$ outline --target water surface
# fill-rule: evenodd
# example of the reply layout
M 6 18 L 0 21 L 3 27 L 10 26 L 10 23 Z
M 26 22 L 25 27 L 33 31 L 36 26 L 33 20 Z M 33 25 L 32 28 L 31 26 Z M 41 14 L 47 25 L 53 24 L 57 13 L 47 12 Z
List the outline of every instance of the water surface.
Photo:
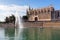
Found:
M 22 32 L 23 33 L 20 33 L 18 32 L 22 30 L 11 28 L 0 28 L 0 40 L 60 40 L 60 28 L 54 28 L 50 27 L 52 28 L 24 28 Z

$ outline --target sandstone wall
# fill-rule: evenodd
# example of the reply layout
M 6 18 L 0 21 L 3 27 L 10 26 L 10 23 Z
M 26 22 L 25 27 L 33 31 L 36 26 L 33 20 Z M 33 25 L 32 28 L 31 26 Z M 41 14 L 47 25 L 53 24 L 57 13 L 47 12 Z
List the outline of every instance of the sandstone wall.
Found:
M 43 25 L 43 27 L 60 27 L 60 22 L 44 22 Z
M 23 25 L 25 27 L 42 27 L 43 23 L 41 22 L 24 22 Z
M 15 24 L 11 23 L 0 23 L 0 27 L 7 28 L 15 28 Z
M 51 22 L 53 21 L 48 22 L 50 21 L 46 22 L 24 22 L 23 25 L 25 27 L 60 27 L 60 22 L 58 21 L 59 22 L 55 21 Z

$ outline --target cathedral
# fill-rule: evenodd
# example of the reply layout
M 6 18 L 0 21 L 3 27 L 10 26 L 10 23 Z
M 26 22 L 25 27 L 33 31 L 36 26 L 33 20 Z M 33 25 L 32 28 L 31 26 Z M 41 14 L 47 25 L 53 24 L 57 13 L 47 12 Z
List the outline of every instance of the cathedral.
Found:
M 53 6 L 47 6 L 49 7 L 39 8 L 34 9 L 29 7 L 29 11 L 28 9 L 27 12 L 28 21 L 48 21 L 59 20 L 60 18 L 60 10 L 55 10 Z

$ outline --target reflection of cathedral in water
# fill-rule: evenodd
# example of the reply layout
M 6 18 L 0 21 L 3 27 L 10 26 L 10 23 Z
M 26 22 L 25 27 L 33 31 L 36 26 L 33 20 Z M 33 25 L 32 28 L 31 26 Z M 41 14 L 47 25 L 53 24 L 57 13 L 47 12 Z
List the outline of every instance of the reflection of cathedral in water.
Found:
M 48 7 L 36 9 L 33 9 L 29 8 L 29 10 L 27 10 L 28 21 L 48 21 L 55 20 L 59 20 L 60 18 L 60 10 L 55 10 L 54 7 L 50 6 L 48 6 Z

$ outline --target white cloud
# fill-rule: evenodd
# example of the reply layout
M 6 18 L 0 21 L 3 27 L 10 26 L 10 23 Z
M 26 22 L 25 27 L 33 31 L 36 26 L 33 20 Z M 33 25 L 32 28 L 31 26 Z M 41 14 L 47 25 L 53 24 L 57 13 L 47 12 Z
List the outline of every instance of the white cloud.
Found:
M 9 15 L 14 14 L 16 17 L 16 13 L 20 14 L 21 16 L 24 15 L 25 11 L 26 13 L 26 9 L 28 9 L 28 6 L 25 5 L 25 6 L 13 5 L 0 5 L 0 21 L 4 21 L 4 20 L 6 16 L 11 16 Z

